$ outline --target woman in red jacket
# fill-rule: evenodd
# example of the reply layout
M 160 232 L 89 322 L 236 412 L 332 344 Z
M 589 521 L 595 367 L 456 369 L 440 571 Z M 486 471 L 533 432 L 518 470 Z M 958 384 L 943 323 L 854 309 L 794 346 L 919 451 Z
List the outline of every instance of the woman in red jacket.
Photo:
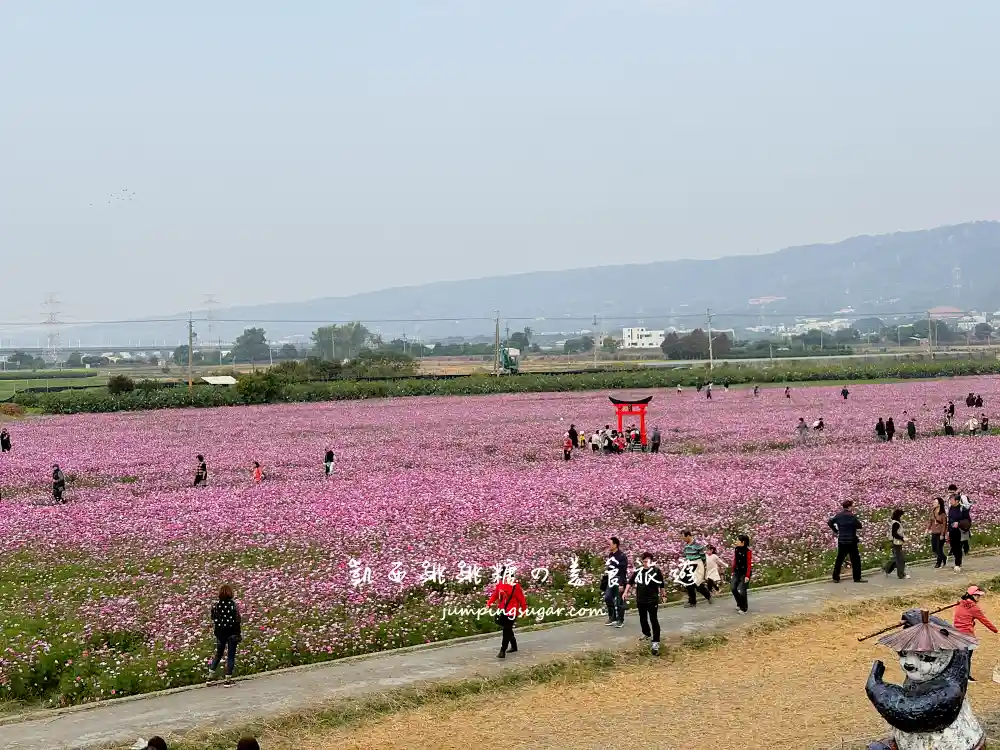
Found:
M 986 593 L 976 586 L 970 586 L 958 603 L 953 619 L 953 624 L 956 630 L 964 634 L 975 637 L 975 624 L 977 620 L 995 634 L 999 631 L 986 617 L 979 605 L 978 598 Z M 972 654 L 970 650 L 969 654 L 970 670 L 970 681 L 976 681 L 971 675 L 971 662 Z
M 525 595 L 519 583 L 514 576 L 513 569 L 508 574 L 505 566 L 500 572 L 497 584 L 487 602 L 486 607 L 491 608 L 496 607 L 497 611 L 495 618 L 503 633 L 501 649 L 498 654 L 498 658 L 505 658 L 508 649 L 511 653 L 518 652 L 517 644 L 513 630 L 516 617 L 527 609 Z

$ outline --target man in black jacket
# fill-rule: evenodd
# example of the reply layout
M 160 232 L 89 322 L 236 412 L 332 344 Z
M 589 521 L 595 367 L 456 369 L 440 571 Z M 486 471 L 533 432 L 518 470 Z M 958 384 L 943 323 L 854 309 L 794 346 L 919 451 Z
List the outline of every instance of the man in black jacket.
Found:
M 606 561 L 605 573 L 606 585 L 604 592 L 604 598 L 608 611 L 608 624 L 623 628 L 624 616 L 624 600 L 622 594 L 627 584 L 627 575 L 628 561 L 625 555 L 620 551 L 620 540 L 616 537 L 611 537 L 610 554 Z
M 659 568 L 654 565 L 652 555 L 647 552 L 642 555 L 642 568 L 633 572 L 625 589 L 624 598 L 627 599 L 630 592 L 634 587 L 636 594 L 636 603 L 639 614 L 641 627 L 644 639 L 651 639 L 651 650 L 654 655 L 659 654 L 660 627 L 657 615 L 657 608 L 660 601 L 660 593 L 665 585 L 663 575 Z
M 839 583 L 844 560 L 849 557 L 851 565 L 854 583 L 866 583 L 867 581 L 861 578 L 861 564 L 857 532 L 861 530 L 862 524 L 853 511 L 853 501 L 845 500 L 842 504 L 842 511 L 828 521 L 828 526 L 838 537 L 838 549 L 833 574 L 833 581 Z

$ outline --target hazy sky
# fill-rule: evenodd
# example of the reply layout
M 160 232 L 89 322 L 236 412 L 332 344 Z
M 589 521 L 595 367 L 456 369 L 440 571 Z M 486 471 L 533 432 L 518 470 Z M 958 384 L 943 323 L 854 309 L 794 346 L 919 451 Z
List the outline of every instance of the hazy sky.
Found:
M 0 11 L 0 321 L 39 321 L 46 292 L 58 293 L 66 321 L 198 310 L 206 293 L 224 305 L 333 296 L 410 283 L 544 269 L 767 251 L 788 245 L 1000 216 L 1000 1 L 840 0 L 825 3 L 800 0 L 419 0 L 137 3 L 132 0 L 3 0 Z M 107 200 L 126 189 L 134 200 Z

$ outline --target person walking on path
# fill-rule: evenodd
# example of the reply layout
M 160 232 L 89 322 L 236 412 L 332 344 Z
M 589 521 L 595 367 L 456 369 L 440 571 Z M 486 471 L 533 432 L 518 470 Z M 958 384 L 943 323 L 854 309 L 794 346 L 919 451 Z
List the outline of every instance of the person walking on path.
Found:
M 903 545 L 906 539 L 901 520 L 904 513 L 903 508 L 895 508 L 891 517 L 889 537 L 892 549 L 892 556 L 882 568 L 887 577 L 895 570 L 899 579 L 910 578 L 909 574 L 905 573 L 905 558 Z
M 884 442 L 886 439 L 886 426 L 884 420 L 880 417 L 875 427 L 875 431 L 878 439 Z
M 497 583 L 486 604 L 487 608 L 496 607 L 497 612 L 495 620 L 502 630 L 502 643 L 496 658 L 505 658 L 507 653 L 516 653 L 518 649 L 514 628 L 517 616 L 525 612 L 527 608 L 526 600 L 522 587 L 514 576 L 514 570 L 506 566 L 500 570 Z
M 324 458 L 324 471 L 326 477 L 330 477 L 334 472 L 335 458 L 335 452 L 329 448 L 326 451 Z
M 651 437 L 651 448 L 650 446 L 651 453 L 655 454 L 659 453 L 660 446 L 662 438 L 658 426 L 654 426 L 654 428 Z
M 759 385 L 755 384 L 754 384 L 753 389 L 753 394 L 755 398 L 760 396 L 759 395 L 760 391 Z
M 236 652 L 238 644 L 242 639 L 241 622 L 241 614 L 235 601 L 233 589 L 228 585 L 222 585 L 219 591 L 217 601 L 212 605 L 211 614 L 216 642 L 216 652 L 209 668 L 209 680 L 213 680 L 224 654 L 226 658 L 225 675 L 225 687 L 230 687 L 235 667 Z
M 791 399 L 791 392 L 790 387 L 786 386 L 784 393 L 786 399 Z
M 889 417 L 885 425 L 886 436 L 887 442 L 892 442 L 896 430 L 893 418 Z
M 58 464 L 54 464 L 52 475 L 52 491 L 53 499 L 56 504 L 65 504 L 64 495 L 66 481 L 65 476 Z
M 564 460 L 569 461 L 571 460 L 574 443 L 572 438 L 569 432 L 564 434 L 563 443 Z
M 659 654 L 660 628 L 657 613 L 657 609 L 661 599 L 661 593 L 664 587 L 664 577 L 659 568 L 653 564 L 653 555 L 647 552 L 641 555 L 642 567 L 633 572 L 625 589 L 624 598 L 627 599 L 630 592 L 634 589 L 636 593 L 636 603 L 639 615 L 642 638 L 646 640 L 651 640 L 651 650 L 653 655 Z
M 691 531 L 685 530 L 682 535 L 685 543 L 683 552 L 685 563 L 692 568 L 690 583 L 685 585 L 689 601 L 684 606 L 688 608 L 694 608 L 697 604 L 696 594 L 700 593 L 709 604 L 712 600 L 711 592 L 705 582 L 707 557 L 703 546 L 695 542 Z
M 8 430 L 5 428 L 0 431 L 0 452 L 5 453 L 10 452 L 12 448 L 11 438 Z
M 573 449 L 577 448 L 579 435 L 575 425 L 571 423 L 568 431 L 568 435 L 572 443 Z
M 748 587 L 750 582 L 752 569 L 752 552 L 750 548 L 750 540 L 748 535 L 743 534 L 738 537 L 735 548 L 732 572 L 731 592 L 737 605 L 738 611 L 744 614 L 748 611 Z
M 947 558 L 945 551 L 945 541 L 947 537 L 948 515 L 943 497 L 936 497 L 933 504 L 927 530 L 931 537 L 931 546 L 936 559 L 935 568 L 941 568 L 946 564 Z
M 960 499 L 957 494 L 951 494 L 950 499 L 950 505 L 947 518 L 949 547 L 954 560 L 954 572 L 961 573 L 963 554 L 962 532 L 967 531 L 971 526 L 971 522 L 968 509 L 962 506 Z
M 849 391 L 846 385 L 842 388 L 841 393 L 841 395 L 844 401 L 848 400 L 849 395 Z
M 950 484 L 948 488 L 948 492 L 957 496 L 962 507 L 969 511 L 969 528 L 963 530 L 961 538 L 963 553 L 966 556 L 970 554 L 971 531 L 971 502 L 967 495 L 959 491 L 955 484 Z
M 717 554 L 717 548 L 710 544 L 705 547 L 706 553 L 706 564 L 705 581 L 706 585 L 713 596 L 721 590 L 722 572 L 726 565 Z
M 953 619 L 953 625 L 958 632 L 975 637 L 975 625 L 978 620 L 993 633 L 997 633 L 998 629 L 987 619 L 978 603 L 979 597 L 986 593 L 977 586 L 973 585 L 968 588 L 959 601 Z M 969 651 L 969 657 L 970 681 L 976 681 L 971 675 L 971 661 L 973 652 Z
M 711 400 L 712 398 L 712 391 L 713 385 L 710 381 L 707 385 L 706 390 L 706 396 L 707 400 Z
M 196 472 L 194 482 L 194 487 L 202 486 L 207 484 L 207 466 L 203 455 L 199 454 L 197 457 L 198 466 Z
M 907 435 L 910 441 L 914 441 L 916 438 L 916 426 L 914 418 L 910 417 L 908 420 L 906 425 Z
M 620 548 L 620 540 L 616 537 L 611 537 L 609 555 L 606 560 L 606 564 L 603 582 L 606 587 L 603 591 L 608 613 L 608 620 L 607 625 L 615 625 L 620 628 L 624 623 L 624 601 L 622 593 L 627 583 L 628 560 Z
M 828 521 L 828 526 L 837 535 L 838 547 L 832 578 L 835 583 L 839 583 L 842 566 L 845 559 L 849 557 L 853 579 L 855 583 L 868 583 L 861 576 L 862 571 L 858 541 L 858 533 L 862 528 L 862 524 L 855 514 L 853 509 L 854 503 L 850 499 L 842 502 L 842 510 Z

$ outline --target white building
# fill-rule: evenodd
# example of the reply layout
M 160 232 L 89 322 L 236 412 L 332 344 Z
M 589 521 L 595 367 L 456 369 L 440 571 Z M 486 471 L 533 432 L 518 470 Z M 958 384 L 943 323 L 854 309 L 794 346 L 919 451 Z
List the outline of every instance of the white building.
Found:
M 650 349 L 659 348 L 665 337 L 665 330 L 648 330 L 639 326 L 638 328 L 622 328 L 622 348 L 631 348 Z

